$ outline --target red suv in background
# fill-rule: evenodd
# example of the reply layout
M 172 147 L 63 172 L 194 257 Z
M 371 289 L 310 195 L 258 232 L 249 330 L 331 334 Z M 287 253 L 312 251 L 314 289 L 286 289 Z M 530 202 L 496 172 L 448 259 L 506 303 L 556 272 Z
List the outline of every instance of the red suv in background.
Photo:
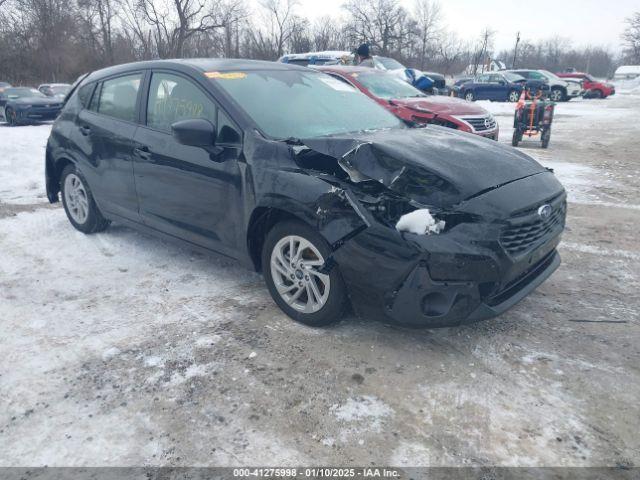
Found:
M 608 83 L 604 83 L 596 80 L 588 74 L 580 72 L 566 72 L 562 73 L 557 73 L 557 77 L 580 80 L 585 91 L 585 98 L 605 98 L 615 94 L 615 89 L 614 85 Z
M 408 122 L 435 124 L 482 136 L 498 141 L 499 128 L 495 119 L 488 111 L 474 103 L 451 97 L 435 95 L 427 95 L 396 76 L 387 72 L 370 68 L 350 66 L 331 66 L 314 67 L 355 87 L 401 119 Z

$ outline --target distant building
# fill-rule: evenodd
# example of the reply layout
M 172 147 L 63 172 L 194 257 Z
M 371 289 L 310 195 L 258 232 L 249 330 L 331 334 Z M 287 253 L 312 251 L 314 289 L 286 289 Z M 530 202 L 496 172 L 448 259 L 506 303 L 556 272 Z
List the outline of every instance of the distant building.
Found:
M 506 64 L 504 62 L 497 60 L 488 59 L 484 64 L 481 63 L 477 65 L 471 64 L 467 67 L 463 73 L 465 75 L 471 75 L 478 74 L 486 72 L 493 72 L 507 69 L 506 68 Z

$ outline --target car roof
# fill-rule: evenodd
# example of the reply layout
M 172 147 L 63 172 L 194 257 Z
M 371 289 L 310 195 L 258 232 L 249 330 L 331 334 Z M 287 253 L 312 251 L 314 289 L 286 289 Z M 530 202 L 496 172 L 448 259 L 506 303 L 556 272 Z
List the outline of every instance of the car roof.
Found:
M 194 58 L 188 59 L 177 59 L 145 61 L 129 63 L 106 68 L 91 73 L 84 81 L 87 82 L 122 73 L 132 72 L 142 69 L 165 68 L 172 68 L 183 69 L 187 67 L 203 72 L 222 71 L 243 71 L 276 70 L 292 70 L 309 71 L 306 67 L 297 66 L 278 62 L 238 59 Z

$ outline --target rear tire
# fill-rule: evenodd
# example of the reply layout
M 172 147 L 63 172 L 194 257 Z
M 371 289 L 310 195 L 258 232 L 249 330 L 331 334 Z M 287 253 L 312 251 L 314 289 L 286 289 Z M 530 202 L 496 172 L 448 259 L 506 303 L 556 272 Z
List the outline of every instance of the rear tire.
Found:
M 547 149 L 549 145 L 550 140 L 551 130 L 549 129 L 545 129 L 547 130 L 544 130 L 541 137 L 542 143 L 542 147 L 543 149 Z
M 520 97 L 520 94 L 515 90 L 511 90 L 513 91 L 509 92 L 508 99 L 509 102 L 514 103 L 518 101 Z
M 89 234 L 99 232 L 104 230 L 109 226 L 110 221 L 104 218 L 97 206 L 93 197 L 87 181 L 80 172 L 74 165 L 67 165 L 64 169 L 61 176 L 61 193 L 62 201 L 67 217 L 72 225 L 78 230 L 84 233 Z
M 475 96 L 473 92 L 474 91 L 467 91 L 464 96 L 465 100 L 471 102 L 475 101 Z
M 307 225 L 299 221 L 284 221 L 274 226 L 267 234 L 262 253 L 262 271 L 269 291 L 276 304 L 290 317 L 294 320 L 307 325 L 317 327 L 340 321 L 348 304 L 345 285 L 338 268 L 335 264 L 327 268 L 327 263 L 332 253 L 328 244 L 320 234 Z

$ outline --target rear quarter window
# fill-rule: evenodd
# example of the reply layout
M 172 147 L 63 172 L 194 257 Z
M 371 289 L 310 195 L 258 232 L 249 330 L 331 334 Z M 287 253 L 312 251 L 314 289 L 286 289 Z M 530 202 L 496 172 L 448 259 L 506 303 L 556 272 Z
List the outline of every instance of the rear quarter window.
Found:
M 83 108 L 88 108 L 89 102 L 91 100 L 91 96 L 95 87 L 95 83 L 90 83 L 79 88 L 77 95 L 79 101 Z

